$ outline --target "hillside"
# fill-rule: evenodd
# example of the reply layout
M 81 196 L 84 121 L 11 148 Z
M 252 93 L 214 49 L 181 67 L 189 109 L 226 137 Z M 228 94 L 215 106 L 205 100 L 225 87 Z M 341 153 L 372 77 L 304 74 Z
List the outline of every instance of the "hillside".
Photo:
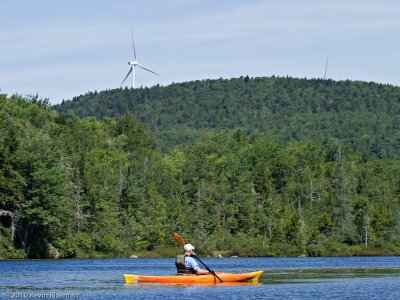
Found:
M 147 124 L 158 139 L 164 151 L 175 145 L 196 141 L 208 131 L 229 130 L 241 128 L 247 133 L 265 135 L 285 144 L 289 144 L 295 141 L 317 140 L 321 142 L 327 142 L 332 139 L 338 139 L 355 149 L 386 159 L 400 159 L 400 87 L 364 82 L 338 81 L 317 79 L 311 80 L 303 79 L 270 77 L 256 78 L 242 77 L 228 80 L 223 79 L 198 81 L 175 84 L 164 87 L 156 86 L 151 88 L 129 89 L 117 89 L 100 92 L 91 92 L 60 104 L 54 108 L 63 113 L 73 112 L 79 116 L 112 117 L 121 117 L 126 111 L 130 111 L 143 123 Z
M 387 255 L 400 253 L 400 161 L 390 162 L 349 150 L 338 141 L 331 141 L 325 144 L 313 142 L 300 142 L 285 146 L 266 137 L 246 135 L 243 130 L 227 133 L 209 134 L 194 145 L 177 147 L 162 155 L 151 132 L 130 114 L 118 119 L 105 118 L 102 122 L 93 118 L 63 117 L 50 108 L 47 102 L 36 98 L 25 99 L 15 95 L 10 97 L 0 94 L 0 205 L 0 258 L 111 257 L 125 257 L 132 254 L 145 255 L 175 256 L 179 251 L 172 238 L 172 232 L 177 231 L 190 240 L 205 254 L 212 255 L 217 251 L 225 255 L 254 256 L 305 255 L 312 256 L 341 255 Z M 368 229 L 368 247 L 364 246 Z

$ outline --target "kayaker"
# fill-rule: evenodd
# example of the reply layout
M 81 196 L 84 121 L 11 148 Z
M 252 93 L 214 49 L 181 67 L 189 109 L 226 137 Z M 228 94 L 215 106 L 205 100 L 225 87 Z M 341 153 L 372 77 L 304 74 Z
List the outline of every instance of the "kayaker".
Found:
M 177 268 L 177 273 L 180 274 L 196 274 L 198 275 L 209 274 L 209 272 L 200 268 L 196 260 L 192 257 L 190 256 L 194 255 L 193 249 L 194 251 L 195 247 L 194 246 L 190 244 L 186 244 L 184 247 L 184 254 L 182 255 L 178 255 L 175 263 Z

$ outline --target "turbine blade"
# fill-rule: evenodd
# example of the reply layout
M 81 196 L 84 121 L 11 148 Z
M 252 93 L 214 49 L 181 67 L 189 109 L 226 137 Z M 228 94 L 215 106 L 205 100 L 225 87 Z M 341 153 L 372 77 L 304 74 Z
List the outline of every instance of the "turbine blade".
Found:
M 131 73 L 132 73 L 133 67 L 134 66 L 132 66 L 129 71 L 128 73 L 121 84 L 120 88 L 121 87 L 122 87 L 123 84 Z
M 147 68 L 140 64 L 137 64 L 137 66 L 141 67 L 141 68 L 150 72 L 154 74 L 159 76 L 159 74 Z
M 131 33 L 132 41 L 134 56 L 135 61 L 136 59 L 136 53 L 135 48 L 133 34 L 132 29 L 131 27 Z

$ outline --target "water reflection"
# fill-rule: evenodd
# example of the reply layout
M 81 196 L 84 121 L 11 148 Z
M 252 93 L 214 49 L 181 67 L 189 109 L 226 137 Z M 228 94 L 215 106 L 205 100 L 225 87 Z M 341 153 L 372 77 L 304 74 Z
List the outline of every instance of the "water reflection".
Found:
M 142 282 L 132 284 L 126 284 L 124 285 L 126 289 L 141 289 L 164 288 L 186 288 L 190 287 L 207 288 L 213 288 L 236 287 L 240 287 L 259 286 L 263 284 L 260 282 L 227 282 L 212 284 L 214 283 L 193 283 L 189 284 L 185 283 L 186 284 L 180 283 L 160 283 Z
M 284 284 L 307 283 L 313 283 L 325 281 L 331 279 L 358 278 L 391 277 L 400 277 L 400 268 L 326 268 L 324 269 L 287 269 L 265 270 L 263 276 L 258 280 L 264 284 Z

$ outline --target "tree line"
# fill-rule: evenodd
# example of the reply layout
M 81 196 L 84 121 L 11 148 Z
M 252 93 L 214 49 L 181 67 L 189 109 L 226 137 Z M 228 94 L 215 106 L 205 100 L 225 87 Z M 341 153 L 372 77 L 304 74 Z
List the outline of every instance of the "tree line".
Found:
M 161 151 L 151 130 L 129 112 L 117 119 L 105 117 L 100 121 L 94 117 L 80 118 L 74 114 L 62 115 L 53 110 L 45 99 L 0 95 L 0 258 L 89 257 L 120 257 L 135 253 L 146 255 L 173 256 L 179 251 L 172 238 L 172 232 L 177 231 L 205 254 L 268 256 L 305 254 L 311 256 L 336 255 L 400 254 L 400 166 L 398 161 L 380 159 L 354 149 L 335 137 L 325 141 L 305 141 L 286 144 L 261 134 L 249 134 L 246 130 L 236 129 L 231 132 L 207 132 L 196 142 L 171 148 L 167 153 Z M 367 230 L 368 241 L 364 238 Z

